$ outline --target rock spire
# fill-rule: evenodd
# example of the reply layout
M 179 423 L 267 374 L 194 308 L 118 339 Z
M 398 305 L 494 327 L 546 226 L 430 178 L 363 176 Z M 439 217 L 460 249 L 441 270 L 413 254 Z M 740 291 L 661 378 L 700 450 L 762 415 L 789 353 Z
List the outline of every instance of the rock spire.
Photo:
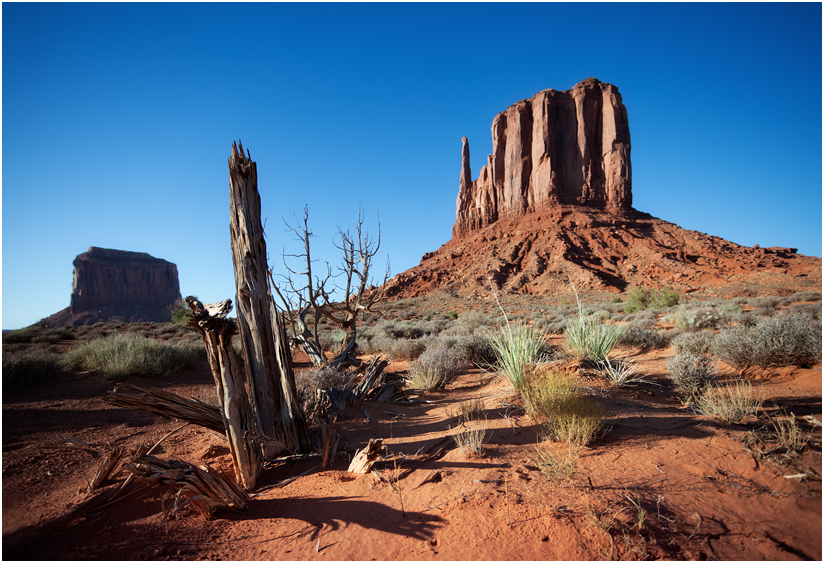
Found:
M 459 236 L 484 227 L 502 218 L 521 215 L 552 205 L 580 205 L 622 215 L 632 209 L 630 147 L 630 135 L 626 109 L 616 86 L 588 78 L 567 91 L 543 90 L 530 99 L 518 102 L 496 116 L 492 123 L 493 150 L 476 181 L 471 179 L 468 139 L 463 138 L 461 176 L 453 235 Z

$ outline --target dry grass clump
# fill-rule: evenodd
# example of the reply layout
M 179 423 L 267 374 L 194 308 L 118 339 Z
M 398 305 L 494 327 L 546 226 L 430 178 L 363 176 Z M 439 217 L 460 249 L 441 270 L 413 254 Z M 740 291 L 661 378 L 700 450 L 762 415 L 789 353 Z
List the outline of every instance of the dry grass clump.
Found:
M 579 384 L 573 374 L 551 369 L 542 371 L 533 369 L 526 375 L 521 389 L 521 393 L 527 413 L 534 419 L 543 425 L 549 438 L 582 447 L 586 445 L 594 439 L 601 427 L 606 411 L 603 405 L 593 397 L 587 395 L 585 388 Z
M 472 458 L 475 457 L 483 457 L 483 445 L 487 435 L 486 420 L 484 420 L 451 428 L 452 436 L 454 441 L 466 457 Z
M 625 387 L 641 383 L 647 383 L 646 378 L 648 374 L 641 373 L 635 362 L 627 357 L 611 360 L 607 358 L 597 364 L 598 369 L 602 376 L 617 387 Z
M 9 352 L 4 351 L 2 361 L 2 385 L 4 389 L 21 388 L 47 381 L 65 372 L 60 355 L 43 347 L 35 347 L 33 348 Z
M 774 434 L 779 443 L 779 447 L 783 449 L 788 453 L 802 451 L 809 441 L 813 434 L 812 431 L 805 436 L 803 431 L 797 422 L 795 415 L 793 413 L 790 418 L 774 419 L 768 417 Z
M 332 393 L 333 396 L 339 396 L 341 400 L 352 385 L 354 376 L 344 371 L 328 366 L 324 366 L 305 371 L 296 378 L 297 398 L 302 407 L 307 419 L 311 425 L 316 425 L 322 421 L 324 413 L 322 412 L 326 399 L 317 392 L 322 389 L 332 391 L 341 389 L 341 393 Z
M 461 402 L 457 405 L 450 407 L 447 411 L 450 417 L 454 420 L 456 424 L 460 425 L 470 421 L 479 421 L 484 419 L 484 402 L 482 398 L 476 398 Z
M 727 424 L 740 422 L 744 417 L 756 415 L 763 402 L 762 394 L 753 389 L 752 385 L 746 381 L 738 381 L 733 384 L 722 387 L 709 387 L 697 398 L 696 405 L 697 410 L 703 414 L 717 417 Z
M 100 338 L 81 343 L 64 354 L 63 362 L 66 367 L 72 369 L 101 371 L 106 377 L 113 379 L 123 379 L 132 375 L 140 375 L 148 377 L 162 377 L 192 366 L 202 349 L 185 344 L 170 344 L 130 333 L 123 333 L 110 337 Z
M 530 459 L 547 478 L 550 481 L 554 483 L 572 483 L 575 472 L 575 463 L 578 459 L 580 454 L 579 448 L 572 446 L 564 447 L 562 452 L 558 452 L 557 449 L 548 449 L 539 445 L 536 448 L 536 456 Z
M 456 350 L 447 346 L 445 342 L 437 340 L 432 345 L 427 347 L 417 360 L 410 363 L 409 372 L 406 383 L 413 388 L 426 391 L 443 388 L 460 375 L 465 363 L 460 353 Z
M 694 404 L 705 390 L 712 386 L 717 378 L 717 370 L 711 357 L 687 352 L 677 355 L 665 365 L 669 373 L 669 377 L 676 387 L 684 396 L 687 404 Z

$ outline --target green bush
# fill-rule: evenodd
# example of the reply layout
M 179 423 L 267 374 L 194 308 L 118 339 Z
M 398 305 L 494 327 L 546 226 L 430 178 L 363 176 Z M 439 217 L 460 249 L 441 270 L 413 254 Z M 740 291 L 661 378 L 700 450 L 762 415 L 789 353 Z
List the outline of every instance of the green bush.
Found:
M 670 287 L 654 290 L 645 289 L 638 287 L 629 289 L 624 307 L 624 313 L 631 313 L 649 308 L 658 309 L 674 306 L 678 304 L 678 294 Z
M 29 343 L 36 337 L 42 333 L 44 329 L 38 325 L 34 325 L 28 327 L 4 333 L 2 337 L 3 343 Z
M 114 336 L 87 341 L 74 347 L 64 354 L 64 365 L 71 369 L 99 371 L 110 379 L 123 379 L 129 376 L 138 375 L 149 377 L 162 377 L 187 367 L 191 367 L 198 355 L 198 351 L 193 346 L 185 344 L 171 344 L 125 332 Z
M 2 380 L 4 389 L 21 388 L 45 382 L 59 375 L 65 371 L 61 363 L 61 358 L 59 354 L 50 351 L 42 347 L 36 347 L 28 349 L 3 354 L 2 363 Z

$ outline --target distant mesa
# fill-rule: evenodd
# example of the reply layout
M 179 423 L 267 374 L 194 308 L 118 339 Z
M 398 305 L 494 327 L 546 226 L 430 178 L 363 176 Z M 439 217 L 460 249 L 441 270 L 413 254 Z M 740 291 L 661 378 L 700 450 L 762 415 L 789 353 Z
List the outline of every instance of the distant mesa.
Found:
M 501 292 L 542 295 L 569 294 L 571 279 L 579 290 L 621 292 L 630 286 L 653 287 L 671 286 L 680 292 L 699 292 L 709 295 L 771 295 L 803 290 L 821 290 L 821 259 L 797 254 L 795 249 L 747 247 L 696 231 L 690 231 L 633 209 L 630 133 L 627 112 L 617 88 L 590 77 L 567 91 L 544 90 L 496 115 L 492 123 L 492 150 L 477 179 L 472 180 L 468 139 L 464 137 L 453 238 L 435 252 L 425 253 L 419 265 L 396 276 L 386 284 L 388 298 L 416 297 L 441 288 L 468 296 L 489 295 L 491 285 Z
M 150 322 L 164 322 L 170 320 L 170 306 L 181 298 L 177 267 L 172 263 L 145 253 L 90 247 L 88 251 L 80 254 L 75 258 L 71 300 L 69 307 L 43 320 L 48 326 L 83 325 L 101 321 Z

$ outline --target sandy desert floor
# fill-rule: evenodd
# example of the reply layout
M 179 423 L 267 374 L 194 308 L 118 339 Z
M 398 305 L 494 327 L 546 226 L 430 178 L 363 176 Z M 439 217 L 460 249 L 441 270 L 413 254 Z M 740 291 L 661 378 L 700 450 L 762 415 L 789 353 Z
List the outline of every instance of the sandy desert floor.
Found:
M 3 395 L 3 555 L 4 559 L 227 560 L 591 560 L 614 559 L 821 560 L 821 427 L 798 418 L 810 441 L 800 455 L 766 454 L 776 446 L 762 416 L 731 426 L 685 408 L 671 389 L 664 364 L 673 349 L 630 353 L 653 383 L 630 390 L 603 388 L 603 400 L 608 407 L 607 432 L 571 459 L 568 474 L 551 479 L 539 469 L 537 447 L 565 460 L 566 444 L 539 441 L 537 426 L 520 410 L 507 384 L 475 368 L 441 392 L 425 394 L 417 404 L 363 402 L 349 408 L 339 427 L 341 451 L 330 469 L 321 471 L 317 460 L 288 463 L 266 471 L 248 511 L 223 512 L 209 521 L 190 506 L 164 521 L 160 487 L 43 535 L 41 526 L 81 502 L 102 456 L 118 443 L 132 448 L 143 442 L 155 443 L 182 423 L 151 414 L 113 407 L 102 400 L 113 384 L 95 375 L 79 375 Z M 787 368 L 749 375 L 766 397 L 763 409 L 772 416 L 821 417 L 821 364 L 811 369 Z M 159 457 L 185 460 L 231 471 L 231 461 L 223 436 L 190 424 L 171 434 L 160 447 Z M 489 430 L 483 457 L 467 458 L 449 437 L 455 403 L 482 397 Z M 204 359 L 199 367 L 162 380 L 131 378 L 129 382 L 143 387 L 159 386 L 188 397 L 209 398 L 215 389 Z M 347 472 L 350 457 L 371 438 L 383 438 L 387 449 L 372 475 L 354 475 Z M 86 442 L 91 449 L 67 449 L 65 437 Z M 280 489 L 265 486 L 309 472 Z M 403 374 L 408 364 L 396 361 L 386 371 Z M 438 451 L 442 455 L 421 463 L 422 455 Z

